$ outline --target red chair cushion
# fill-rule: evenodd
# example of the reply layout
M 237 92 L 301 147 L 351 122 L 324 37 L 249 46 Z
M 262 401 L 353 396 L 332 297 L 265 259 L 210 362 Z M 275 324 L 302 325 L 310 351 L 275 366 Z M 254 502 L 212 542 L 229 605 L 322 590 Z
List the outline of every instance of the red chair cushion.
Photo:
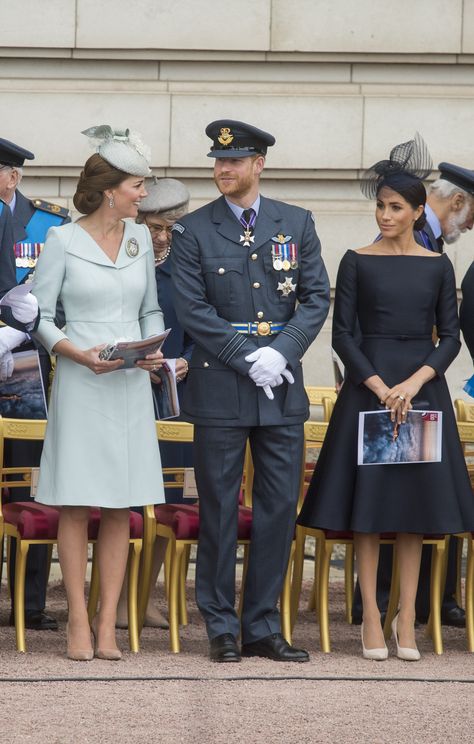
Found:
M 5 522 L 14 526 L 17 530 L 21 538 L 26 540 L 43 539 L 56 539 L 59 519 L 59 509 L 34 502 L 11 502 L 3 506 L 3 515 Z
M 155 505 L 155 515 L 157 522 L 170 528 L 178 540 L 197 540 L 199 535 L 199 505 L 194 505 L 172 504 Z M 238 540 L 249 540 L 251 535 L 252 515 L 251 509 L 244 507 L 239 507 L 238 514 Z
M 60 509 L 35 502 L 12 502 L 3 505 L 3 514 L 5 522 L 14 526 L 23 540 L 53 540 L 57 538 L 57 534 Z M 97 539 L 100 523 L 100 508 L 91 508 L 89 512 L 88 539 L 93 540 Z M 141 538 L 143 534 L 143 518 L 141 514 L 130 511 L 130 538 Z

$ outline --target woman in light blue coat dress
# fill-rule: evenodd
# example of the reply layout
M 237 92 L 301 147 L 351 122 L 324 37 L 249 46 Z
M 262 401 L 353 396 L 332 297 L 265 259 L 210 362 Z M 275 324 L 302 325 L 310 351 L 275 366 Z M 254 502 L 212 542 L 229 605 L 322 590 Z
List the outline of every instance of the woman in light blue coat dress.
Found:
M 84 594 L 89 506 L 101 506 L 101 523 L 97 545 L 100 577 L 100 609 L 95 623 L 96 655 L 114 660 L 121 657 L 115 638 L 116 609 L 127 561 L 129 533 L 129 507 L 164 501 L 160 457 L 156 436 L 149 372 L 161 366 L 164 357 L 159 351 L 138 362 L 136 369 L 123 370 L 121 361 L 102 361 L 98 354 L 105 345 L 118 339 L 137 340 L 163 331 L 163 317 L 157 303 L 153 248 L 147 227 L 123 220 L 137 217 L 139 201 L 145 196 L 144 177 L 149 171 L 143 145 L 127 130 L 116 133 L 108 127 L 98 127 L 85 133 L 97 137 L 99 150 L 88 159 L 81 174 L 74 199 L 75 206 L 84 216 L 77 222 L 50 230 L 36 270 L 34 291 L 42 313 L 37 335 L 40 342 L 58 357 L 51 395 L 48 426 L 42 457 L 37 501 L 61 507 L 58 537 L 58 552 L 68 599 L 68 657 L 80 660 L 91 660 L 93 652 Z M 58 299 L 64 308 L 66 324 L 63 331 L 54 326 L 54 318 Z

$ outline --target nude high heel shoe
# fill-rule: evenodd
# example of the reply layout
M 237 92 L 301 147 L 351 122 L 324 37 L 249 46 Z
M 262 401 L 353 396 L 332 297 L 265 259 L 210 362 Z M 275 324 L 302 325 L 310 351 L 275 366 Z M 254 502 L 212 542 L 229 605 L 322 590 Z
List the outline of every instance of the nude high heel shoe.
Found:
M 94 653 L 95 657 L 104 660 L 119 661 L 122 657 L 122 652 L 118 649 L 113 649 L 99 648 L 97 644 L 98 635 L 97 630 L 97 621 L 96 617 L 94 617 L 91 624 L 91 631 L 93 635 L 94 639 Z
M 67 622 L 66 628 L 67 640 L 67 658 L 77 661 L 91 661 L 94 657 L 94 651 L 92 648 L 88 649 L 81 649 L 72 647 L 69 642 L 69 627 Z
M 361 625 L 361 637 L 363 654 L 363 658 L 370 660 L 381 661 L 388 659 L 388 649 L 386 645 L 384 647 L 380 648 L 367 649 L 364 644 L 363 629 L 363 622 Z
M 403 660 L 410 661 L 417 661 L 421 659 L 421 655 L 417 648 L 403 647 L 399 645 L 397 628 L 398 622 L 398 613 L 393 620 L 391 625 L 393 636 L 395 640 L 397 649 L 397 657 Z

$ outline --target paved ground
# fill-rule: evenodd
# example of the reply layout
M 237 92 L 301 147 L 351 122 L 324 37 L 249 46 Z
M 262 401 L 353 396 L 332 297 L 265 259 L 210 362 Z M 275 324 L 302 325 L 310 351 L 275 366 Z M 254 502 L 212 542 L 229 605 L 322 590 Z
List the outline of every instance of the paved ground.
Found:
M 20 655 L 15 652 L 13 630 L 7 627 L 8 603 L 4 586 L 0 595 L 0 742 L 32 742 L 36 744 L 121 743 L 130 741 L 215 744 L 292 742 L 432 744 L 473 742 L 474 676 L 474 656 L 466 653 L 464 631 L 444 629 L 445 653 L 441 658 L 432 654 L 430 642 L 420 629 L 418 639 L 423 656 L 420 663 L 410 664 L 396 659 L 392 642 L 388 662 L 367 662 L 360 656 L 359 628 L 344 623 L 342 585 L 337 581 L 332 584 L 331 611 L 332 654 L 324 655 L 318 651 L 318 628 L 303 602 L 294 640 L 311 651 L 311 662 L 303 665 L 273 663 L 262 659 L 248 659 L 237 665 L 217 665 L 208 661 L 204 629 L 189 592 L 190 624 L 182 630 L 182 654 L 169 653 L 167 632 L 145 629 L 142 638 L 142 652 L 135 656 L 127 652 L 119 663 L 96 660 L 88 663 L 71 662 L 64 657 L 66 609 L 63 590 L 58 583 L 49 592 L 48 605 L 60 621 L 60 632 L 28 633 L 28 654 Z M 119 631 L 121 647 L 126 648 L 127 631 Z

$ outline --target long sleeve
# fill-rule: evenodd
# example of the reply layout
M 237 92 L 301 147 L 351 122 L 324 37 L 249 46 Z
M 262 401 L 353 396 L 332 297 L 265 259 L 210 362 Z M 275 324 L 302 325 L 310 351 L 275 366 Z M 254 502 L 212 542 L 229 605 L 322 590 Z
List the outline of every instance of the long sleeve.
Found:
M 348 250 L 342 259 L 337 276 L 333 321 L 332 343 L 335 350 L 343 362 L 350 377 L 354 384 L 358 385 L 371 376 L 378 373 L 369 360 L 360 349 L 356 340 L 357 316 L 357 274 L 356 255 L 354 251 Z
M 462 296 L 462 300 L 460 308 L 460 324 L 464 339 L 468 348 L 472 358 L 474 359 L 474 261 L 467 272 L 461 284 Z
M 149 249 L 146 256 L 146 291 L 140 308 L 139 319 L 142 336 L 144 338 L 161 333 L 164 329 L 164 323 L 163 314 L 158 305 L 155 274 L 154 257 L 151 241 L 151 237 L 147 228 L 144 228 Z
M 292 369 L 296 368 L 300 362 L 301 358 L 318 334 L 327 316 L 329 310 L 330 296 L 329 279 L 321 255 L 321 247 L 310 211 L 308 211 L 300 251 L 300 277 L 297 292 L 297 301 L 295 311 L 282 332 L 278 334 L 271 346 L 284 355 Z
M 53 227 L 48 231 L 44 247 L 36 266 L 33 293 L 37 298 L 41 314 L 41 319 L 34 336 L 50 353 L 57 342 L 67 338 L 66 334 L 56 326 L 57 302 L 60 296 L 65 273 L 65 254 L 63 242 L 61 238 L 61 228 Z
M 440 288 L 436 310 L 436 324 L 437 334 L 440 340 L 438 346 L 434 348 L 425 361 L 426 365 L 431 366 L 439 375 L 443 375 L 460 350 L 460 333 L 454 270 L 448 257 L 444 254 L 439 260 L 444 261 L 444 270 L 442 283 Z

